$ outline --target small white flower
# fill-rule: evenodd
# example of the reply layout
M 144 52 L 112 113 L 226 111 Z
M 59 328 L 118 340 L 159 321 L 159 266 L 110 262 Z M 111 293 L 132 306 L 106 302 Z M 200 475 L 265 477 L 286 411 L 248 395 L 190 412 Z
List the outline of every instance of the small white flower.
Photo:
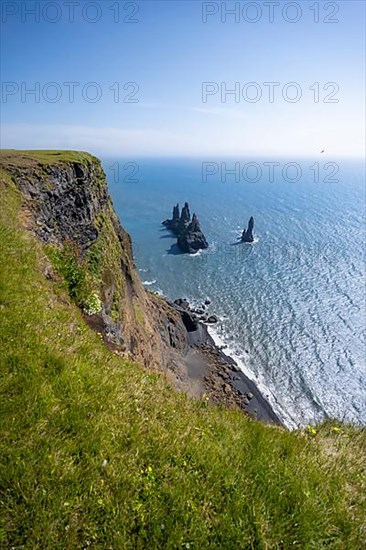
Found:
M 98 294 L 95 292 L 88 297 L 84 304 L 83 311 L 88 315 L 93 315 L 99 313 L 102 309 L 102 303 L 100 298 Z

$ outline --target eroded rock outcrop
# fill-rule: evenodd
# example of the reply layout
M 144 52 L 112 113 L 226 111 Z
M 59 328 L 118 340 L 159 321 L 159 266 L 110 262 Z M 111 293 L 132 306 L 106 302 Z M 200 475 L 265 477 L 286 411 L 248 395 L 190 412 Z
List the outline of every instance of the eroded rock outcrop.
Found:
M 254 240 L 253 232 L 254 224 L 254 218 L 252 217 L 250 217 L 248 224 L 248 226 L 246 230 L 244 229 L 242 234 L 241 241 L 242 242 L 248 243 L 252 243 Z
M 208 243 L 202 231 L 196 214 L 194 214 L 191 220 L 189 204 L 186 202 L 179 217 L 179 205 L 174 206 L 172 219 L 165 220 L 161 223 L 174 233 L 177 237 L 177 244 L 181 251 L 185 253 L 194 254 L 200 250 L 208 248 Z

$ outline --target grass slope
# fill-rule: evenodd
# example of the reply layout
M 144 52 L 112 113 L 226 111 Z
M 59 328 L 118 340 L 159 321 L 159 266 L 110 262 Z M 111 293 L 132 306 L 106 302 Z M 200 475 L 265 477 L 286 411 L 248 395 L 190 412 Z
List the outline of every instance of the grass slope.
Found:
M 124 548 L 257 549 L 318 548 L 361 549 L 365 540 L 365 430 L 329 423 L 320 427 L 315 435 L 302 431 L 290 433 L 282 429 L 267 427 L 236 412 L 213 407 L 172 391 L 160 377 L 124 361 L 106 349 L 98 336 L 86 326 L 80 312 L 60 286 L 44 277 L 42 270 L 47 261 L 41 246 L 19 224 L 21 200 L 11 181 L 4 175 L 1 185 L 1 257 L 0 302 L 1 331 L 0 402 L 1 435 L 0 452 L 0 547 L 33 549 Z
M 2 149 L 0 152 L 1 158 L 6 162 L 11 162 L 15 164 L 19 164 L 24 167 L 27 163 L 27 161 L 33 163 L 36 161 L 43 165 L 52 165 L 64 162 L 78 162 L 83 163 L 89 161 L 95 157 L 89 153 L 77 151 L 57 150 L 26 150 Z

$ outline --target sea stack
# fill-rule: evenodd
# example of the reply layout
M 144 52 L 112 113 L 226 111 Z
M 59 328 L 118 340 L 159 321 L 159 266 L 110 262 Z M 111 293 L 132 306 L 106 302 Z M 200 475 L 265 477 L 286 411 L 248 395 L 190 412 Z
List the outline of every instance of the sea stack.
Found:
M 252 217 L 250 217 L 247 230 L 244 229 L 242 234 L 241 241 L 242 242 L 248 243 L 252 243 L 254 240 L 253 234 L 254 222 L 254 218 Z
M 180 222 L 179 205 L 180 204 L 178 204 L 173 207 L 173 212 L 172 219 L 168 219 L 162 222 L 163 226 L 164 225 L 173 232 L 176 233 L 177 230 L 178 232 L 178 227 Z
M 200 249 L 204 249 L 208 248 L 208 244 L 202 231 L 196 214 L 193 214 L 192 221 L 190 216 L 189 204 L 186 202 L 179 217 L 179 205 L 174 206 L 172 219 L 165 220 L 162 223 L 177 236 L 177 244 L 183 253 L 196 254 Z
M 208 248 L 208 244 L 204 235 L 202 231 L 198 220 L 195 213 L 193 215 L 192 220 L 189 224 L 178 236 L 177 244 L 183 252 L 191 254 L 198 252 L 198 250 Z

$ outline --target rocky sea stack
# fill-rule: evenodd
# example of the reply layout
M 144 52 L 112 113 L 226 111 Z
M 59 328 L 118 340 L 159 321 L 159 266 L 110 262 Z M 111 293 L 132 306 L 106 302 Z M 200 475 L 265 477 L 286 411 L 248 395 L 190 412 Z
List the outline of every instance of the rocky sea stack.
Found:
M 167 219 L 161 223 L 174 233 L 177 237 L 177 244 L 182 252 L 192 254 L 197 253 L 200 249 L 204 249 L 208 248 L 208 243 L 202 231 L 196 214 L 191 217 L 188 203 L 186 202 L 182 210 L 181 214 L 179 214 L 179 203 L 173 207 L 173 214 L 172 219 Z
M 252 217 L 250 217 L 248 224 L 248 226 L 246 230 L 244 229 L 242 234 L 241 241 L 242 242 L 248 243 L 252 243 L 254 240 L 253 232 L 254 224 L 254 218 Z

